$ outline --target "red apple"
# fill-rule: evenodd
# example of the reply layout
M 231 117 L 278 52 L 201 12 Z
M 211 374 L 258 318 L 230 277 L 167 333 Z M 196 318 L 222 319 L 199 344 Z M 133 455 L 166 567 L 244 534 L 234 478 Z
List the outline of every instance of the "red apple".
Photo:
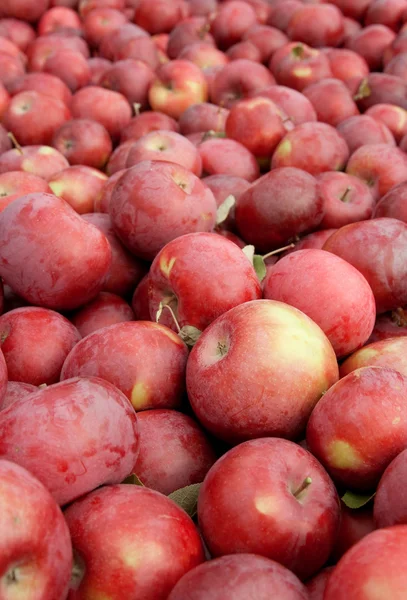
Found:
M 62 32 L 55 33 L 37 37 L 29 46 L 26 53 L 28 61 L 28 71 L 42 71 L 45 63 L 48 58 L 57 51 L 66 50 L 73 50 L 82 53 L 85 58 L 89 58 L 90 54 L 88 46 L 82 38 L 77 36 L 67 36 L 62 34 Z
M 0 82 L 8 91 L 14 83 L 17 80 L 25 74 L 25 69 L 23 64 L 19 57 L 13 56 L 7 53 L 0 50 Z
M 249 441 L 230 450 L 211 468 L 202 485 L 198 501 L 198 519 L 205 541 L 213 557 L 250 552 L 275 560 L 289 569 L 304 580 L 316 573 L 327 560 L 334 542 L 339 523 L 339 500 L 334 485 L 323 468 L 309 452 L 292 442 L 277 438 L 268 438 Z
M 180 129 L 177 121 L 165 114 L 157 111 L 145 111 L 136 115 L 123 130 L 121 136 L 121 144 L 130 140 L 136 141 L 147 134 L 153 131 L 162 130 L 174 131 L 178 133 Z
M 90 82 L 89 80 L 89 85 L 93 85 L 97 86 L 101 78 L 106 71 L 111 67 L 113 63 L 111 61 L 101 57 L 93 57 L 88 59 L 88 64 L 90 69 L 91 75 Z
M 1 211 L 18 197 L 31 193 L 36 192 L 52 193 L 52 191 L 45 180 L 38 176 L 20 171 L 8 171 L 0 174 L 0 211 Z
M 90 302 L 70 316 L 70 320 L 78 330 L 82 337 L 87 336 L 97 330 L 116 324 L 135 320 L 135 316 L 129 304 L 119 296 L 108 292 L 102 292 Z
M 28 23 L 17 18 L 1 18 L 0 23 L 0 35 L 5 38 L 9 39 L 19 47 L 24 52 L 25 52 L 29 44 L 35 39 L 36 35 L 35 31 L 32 26 L 28 24 Z
M 359 114 L 358 108 L 345 84 L 337 79 L 332 78 L 328 78 L 312 84 L 304 89 L 303 93 L 311 102 L 317 114 L 318 120 L 329 124 L 335 127 L 340 123 L 346 119 Z
M 154 71 L 144 62 L 132 58 L 115 62 L 102 76 L 99 81 L 100 86 L 120 93 L 127 99 L 130 104 L 139 104 L 141 108 L 146 108 L 148 103 L 148 94 L 149 88 L 154 78 Z
M 295 126 L 303 123 L 317 120 L 317 116 L 314 108 L 309 100 L 301 93 L 296 90 L 284 86 L 272 85 L 258 92 L 255 96 L 259 96 L 268 98 L 277 104 L 287 116 L 288 121 L 285 123 L 288 130 L 287 124 L 291 121 Z
M 405 448 L 389 465 L 381 477 L 374 500 L 374 517 L 377 528 L 389 527 L 407 523 L 407 499 L 405 491 L 405 486 L 407 478 L 407 451 Z
M 136 320 L 147 321 L 151 320 L 150 316 L 149 303 L 149 277 L 147 273 L 137 286 L 134 292 L 131 303 L 133 311 L 135 315 Z
M 354 51 L 344 48 L 327 48 L 324 51 L 328 59 L 331 71 L 333 77 L 346 83 L 355 78 L 363 78 L 368 76 L 369 72 L 369 67 L 365 59 Z
M 1 348 L 6 361 L 9 379 L 15 381 L 20 381 L 34 385 L 51 384 L 57 382 L 65 359 L 69 352 L 81 338 L 80 334 L 72 324 L 61 315 L 53 311 L 37 307 L 23 307 L 8 312 L 0 317 L 0 334 Z
M 173 408 L 181 404 L 185 388 L 185 368 L 188 355 L 188 350 L 185 344 L 175 333 L 164 326 L 156 323 L 139 321 L 119 323 L 93 332 L 76 345 L 67 357 L 62 369 L 61 380 L 77 377 L 98 377 L 110 382 L 123 392 L 136 410 L 142 410 L 150 408 Z M 158 372 L 156 366 L 160 365 Z
M 199 17 L 192 17 L 183 20 L 175 26 L 169 35 L 167 50 L 168 57 L 171 59 L 177 59 L 185 48 L 193 44 L 198 43 L 215 46 L 215 42 L 212 36 L 209 32 L 210 27 L 210 23 L 207 18 Z
M 202 163 L 199 151 L 190 141 L 178 133 L 172 131 L 160 130 L 149 132 L 134 142 L 130 149 L 126 163 L 127 168 L 134 166 L 142 161 L 169 162 L 183 167 L 199 177 L 202 172 Z
M 49 492 L 34 476 L 25 469 L 7 460 L 0 460 L 0 501 L 2 520 L 2 533 L 0 545 L 1 569 L 0 589 L 4 598 L 15 598 L 19 596 L 28 600 L 54 598 L 66 599 L 72 567 L 72 548 L 69 530 L 62 512 Z
M 388 128 L 383 122 L 379 121 L 368 115 L 357 115 L 344 120 L 338 124 L 337 129 L 347 143 L 350 153 L 353 154 L 356 150 L 362 146 L 381 144 L 387 144 L 393 147 L 396 145 L 394 137 Z
M 106 34 L 101 41 L 99 51 L 100 56 L 106 59 L 113 61 L 117 60 L 119 54 L 129 41 L 136 38 L 141 37 L 150 38 L 147 32 L 133 23 L 126 23 L 111 32 Z M 157 60 L 156 48 L 153 42 L 150 46 L 150 53 L 147 54 L 147 59 L 155 56 Z
M 403 307 L 399 307 L 395 310 L 378 316 L 375 326 L 369 341 L 371 343 L 395 337 L 399 337 L 407 335 L 407 312 Z
M 152 161 L 143 161 L 126 171 L 116 184 L 111 196 L 109 210 L 114 229 L 119 237 L 132 252 L 142 258 L 152 260 L 165 244 L 181 235 L 198 231 L 210 231 L 215 225 L 216 203 L 212 193 L 194 174 L 183 167 L 172 163 Z M 157 214 L 161 214 L 161 221 L 157 223 Z
M 246 40 L 235 44 L 228 49 L 225 54 L 231 61 L 242 59 L 251 60 L 251 61 L 261 63 L 261 54 L 258 48 L 251 42 Z
M 370 219 L 374 210 L 375 201 L 368 186 L 358 178 L 344 173 L 333 171 L 329 171 L 319 175 L 317 178 L 319 193 L 323 200 L 323 210 L 324 214 L 320 225 L 321 229 L 339 228 L 350 223 Z
M 271 163 L 271 168 L 286 167 L 295 167 L 306 171 L 311 174 L 316 175 L 326 171 L 343 170 L 349 158 L 349 151 L 345 139 L 331 126 L 325 123 L 309 122 L 297 126 L 291 131 L 287 133 L 274 152 Z
M 229 597 L 235 600 L 247 600 L 251 596 L 257 600 L 268 600 L 273 597 L 283 600 L 310 600 L 306 589 L 294 574 L 278 563 L 257 555 L 244 553 L 235 555 L 225 556 L 207 562 L 193 569 L 183 576 L 169 595 L 168 600 L 196 600 L 222 600 L 223 594 L 227 593 Z
M 189 10 L 191 16 L 208 16 L 216 11 L 217 7 L 217 0 L 188 0 Z
M 260 173 L 258 164 L 255 157 L 245 146 L 234 140 L 214 137 L 203 141 L 197 146 L 202 160 L 202 170 L 205 175 L 214 175 L 221 174 L 241 177 L 250 182 L 254 181 L 258 178 Z
M 99 7 L 101 8 L 96 8 L 89 12 L 83 20 L 83 25 L 85 38 L 90 45 L 94 47 L 98 47 L 104 37 L 114 31 L 127 22 L 127 19 L 123 12 L 107 7 Z
M 334 47 L 341 45 L 344 38 L 344 29 L 343 16 L 340 10 L 333 5 L 319 4 L 307 4 L 295 11 L 289 21 L 286 30 L 288 37 L 293 40 L 297 40 L 313 47 L 323 47 L 327 46 Z
M 62 154 L 52 147 L 46 146 L 26 146 L 22 149 L 14 149 L 4 152 L 0 157 L 0 173 L 6 173 L 10 171 L 23 171 L 41 177 L 46 180 L 59 171 L 69 166 L 68 162 Z
M 52 176 L 48 181 L 49 186 L 54 194 L 67 202 L 77 213 L 82 214 L 93 212 L 94 202 L 100 197 L 108 179 L 106 175 L 100 171 L 83 165 L 69 167 Z
M 169 32 L 181 21 L 188 16 L 188 3 L 183 0 L 173 0 L 169 3 L 165 0 L 139 0 L 136 6 L 135 23 L 147 31 L 151 34 L 155 34 Z
M 96 86 L 88 86 L 75 93 L 72 99 L 71 108 L 72 116 L 75 118 L 95 120 L 104 126 L 113 139 L 118 139 L 124 127 L 130 122 L 132 114 L 131 107 L 127 100 L 122 94 Z
M 407 51 L 397 55 L 389 61 L 384 70 L 384 73 L 399 77 L 404 81 L 407 81 Z
M 282 0 L 273 2 L 270 14 L 268 20 L 268 24 L 280 30 L 285 32 L 288 26 L 290 20 L 293 15 L 297 10 L 303 6 L 302 0 Z
M 87 59 L 79 52 L 75 50 L 67 50 L 59 50 L 52 54 L 45 62 L 43 67 L 43 71 L 58 77 L 64 82 L 73 93 L 82 88 L 90 83 L 91 73 Z
M 295 236 L 313 229 L 317 228 L 322 218 L 322 198 L 318 197 L 316 180 L 313 176 L 299 169 L 293 168 L 272 169 L 239 197 L 236 207 L 235 219 L 238 232 L 247 243 L 252 244 L 261 252 L 266 252 L 273 248 L 279 247 Z
M 342 377 L 357 369 L 368 366 L 387 367 L 392 368 L 407 376 L 407 359 L 406 355 L 407 343 L 407 337 L 394 337 L 368 344 L 353 354 L 340 366 L 340 372 Z
M 204 332 L 191 352 L 187 367 L 187 391 L 193 410 L 204 427 L 220 438 L 235 443 L 246 439 L 270 435 L 294 439 L 303 431 L 311 411 L 322 395 L 338 379 L 338 370 L 334 351 L 325 334 L 309 317 L 291 306 L 269 300 L 247 302 L 234 308 L 220 317 Z M 283 346 L 287 348 L 296 347 L 295 354 L 280 353 Z M 255 343 L 256 335 L 265 340 L 263 344 Z
M 404 562 L 407 552 L 407 526 L 395 526 L 394 527 L 372 532 L 364 538 L 349 551 L 345 555 L 338 564 L 329 578 L 325 592 L 324 600 L 359 600 L 371 598 L 383 598 L 402 599 L 407 583 L 407 578 L 404 566 Z
M 2 16 L 29 22 L 36 22 L 48 8 L 49 4 L 49 0 L 41 0 L 34 2 L 31 0 L 2 0 L 1 8 Z
M 357 20 L 362 19 L 368 7 L 372 0 L 330 0 L 330 4 L 331 3 L 335 5 L 347 16 Z
M 175 60 L 167 63 L 158 68 L 156 72 L 156 78 L 151 85 L 149 91 L 149 102 L 152 109 L 162 112 L 173 118 L 178 118 L 187 108 L 193 104 L 206 101 L 208 92 L 207 85 L 204 75 L 198 67 L 189 61 L 183 60 Z
M 37 25 L 38 36 L 42 36 L 57 31 L 60 29 L 69 29 L 81 31 L 82 27 L 82 23 L 77 13 L 72 8 L 61 6 L 53 7 L 43 13 Z
M 111 175 L 108 179 L 103 189 L 102 193 L 95 201 L 93 208 L 93 213 L 109 213 L 109 209 L 111 198 L 112 193 L 117 181 L 126 170 L 127 169 L 122 169 L 118 171 Z
M 247 30 L 243 36 L 242 40 L 249 41 L 256 46 L 260 53 L 260 61 L 267 64 L 276 50 L 289 42 L 289 41 L 286 35 L 278 29 L 265 25 L 255 24 Z
M 37 391 L 37 387 L 33 385 L 21 382 L 8 381 L 7 384 L 6 392 L 3 398 L 0 402 L 0 411 L 6 408 L 21 398 L 25 397 L 31 393 Z
M 263 89 L 275 83 L 274 78 L 270 72 L 265 66 L 255 62 L 243 59 L 238 59 L 226 65 L 215 75 L 210 92 L 212 102 L 220 106 L 229 108 L 239 100 L 246 98 Z
M 323 249 L 338 255 L 354 266 L 365 276 L 371 287 L 375 296 L 378 313 L 396 309 L 407 304 L 407 283 L 405 275 L 405 262 L 402 258 L 407 251 L 407 225 L 399 220 L 387 218 L 374 219 L 350 224 L 341 228 L 327 240 Z
M 205 75 L 211 72 L 214 68 L 221 67 L 227 64 L 231 58 L 229 55 L 224 53 L 215 47 L 212 43 L 206 42 L 194 42 L 184 47 L 178 55 L 179 59 L 191 61 L 193 63 L 202 70 Z
M 358 89 L 354 97 L 357 101 L 358 105 L 361 110 L 366 110 L 370 107 L 376 104 L 393 104 L 407 109 L 407 83 L 400 77 L 384 73 L 371 73 L 368 77 L 362 80 Z
M 183 135 L 187 135 L 191 133 L 198 132 L 214 131 L 215 132 L 224 132 L 226 120 L 229 114 L 229 110 L 220 106 L 209 103 L 202 103 L 198 104 L 192 105 L 183 112 L 179 119 L 179 124 L 180 130 Z
M 310 249 L 322 249 L 326 241 L 337 229 L 326 229 L 317 231 L 300 238 L 298 241 L 295 241 L 294 247 L 288 249 L 279 255 L 280 258 L 297 251 L 297 250 Z
M 256 13 L 249 3 L 239 0 L 231 0 L 220 5 L 211 22 L 211 32 L 218 46 L 222 49 L 227 48 L 240 41 L 242 37 L 252 25 L 257 24 L 257 17 Z
M 28 91 L 33 91 L 38 92 L 44 95 L 52 96 L 54 99 L 58 99 L 65 103 L 69 107 L 72 97 L 72 93 L 64 82 L 59 78 L 49 73 L 37 72 L 28 73 L 15 81 L 10 87 L 10 93 L 13 95 Z
M 134 140 L 130 139 L 129 140 L 118 145 L 111 155 L 108 162 L 106 166 L 106 173 L 110 176 L 116 173 L 121 170 L 125 170 L 128 156 L 131 149 L 134 143 Z
M 341 501 L 341 516 L 340 525 L 337 537 L 331 557 L 331 560 L 338 562 L 341 557 L 353 546 L 370 533 L 376 529 L 373 516 L 373 511 L 370 505 L 357 509 L 350 509 Z
M 125 7 L 125 0 L 79 0 L 79 4 L 78 9 L 79 15 L 83 18 L 93 10 L 93 9 L 101 7 L 109 7 L 114 8 L 118 10 L 123 10 Z
M 299 42 L 290 42 L 276 50 L 271 58 L 269 66 L 271 71 L 276 79 L 278 84 L 292 88 L 301 91 L 310 84 L 332 76 L 329 61 L 326 55 L 321 51 Z
M 98 230 L 84 221 L 66 202 L 50 194 L 34 193 L 18 198 L 0 213 L 0 274 L 16 293 L 33 304 L 38 304 L 45 308 L 62 309 L 74 309 L 88 301 L 100 292 L 111 262 L 111 250 L 106 237 Z
M 10 102 L 10 96 L 8 92 L 2 83 L 0 83 L 0 120 L 1 120 Z
M 403 399 L 407 390 L 407 377 L 392 369 L 381 367 L 364 367 L 350 373 L 329 389 L 314 409 L 307 425 L 307 444 L 311 452 L 325 467 L 337 483 L 350 487 L 354 490 L 366 491 L 374 489 L 387 466 L 407 445 L 407 408 Z
M 210 188 L 214 196 L 218 207 L 230 196 L 232 195 L 237 203 L 240 197 L 250 186 L 249 182 L 243 178 L 229 175 L 223 175 L 221 174 L 204 177 L 202 181 Z M 225 221 L 218 225 L 217 231 L 235 230 L 235 209 L 232 207 Z M 229 231 L 227 235 L 232 233 Z M 240 247 L 244 247 L 245 243 Z
M 333 567 L 326 567 L 306 583 L 306 587 L 308 594 L 308 600 L 323 600 L 325 588 L 328 580 L 333 570 Z
M 145 486 L 167 495 L 176 490 L 195 483 L 201 483 L 210 468 L 216 460 L 216 456 L 207 437 L 204 432 L 191 417 L 174 410 L 155 409 L 141 412 L 138 416 L 140 432 L 140 451 L 133 470 Z
M 73 119 L 63 123 L 61 127 L 55 132 L 52 142 L 53 146 L 66 157 L 71 165 L 79 165 L 99 169 L 103 168 L 107 162 L 112 152 L 112 142 L 108 132 L 103 125 L 96 121 L 89 119 Z
M 42 389 L 13 404 L 3 411 L 0 426 L 0 446 L 2 456 L 26 468 L 46 486 L 59 504 L 63 505 L 103 484 L 120 482 L 130 473 L 138 452 L 138 430 L 136 414 L 126 398 L 119 390 L 109 383 L 96 378 L 65 381 Z M 34 432 L 31 425 L 41 418 L 42 427 Z
M 374 213 L 375 218 L 385 217 L 394 218 L 407 223 L 407 182 L 403 182 L 390 189 L 390 190 L 380 201 L 376 206 Z
M 351 37 L 345 40 L 345 47 L 355 52 L 364 58 L 372 71 L 380 70 L 383 65 L 383 53 L 392 43 L 395 39 L 396 35 L 391 29 L 384 25 L 378 24 L 365 26 L 362 30 Z
M 205 560 L 201 539 L 193 522 L 180 507 L 160 493 L 139 486 L 121 485 L 105 487 L 95 491 L 76 502 L 64 512 L 70 531 L 75 554 L 78 558 L 77 569 L 81 575 L 69 593 L 71 598 L 89 597 L 119 600 L 133 596 L 149 600 L 166 600 L 170 592 L 180 578 L 188 571 Z M 105 544 L 108 535 L 110 544 Z
M 398 106 L 390 104 L 377 104 L 367 109 L 366 114 L 383 123 L 390 129 L 397 143 L 399 143 L 403 137 L 407 134 L 407 110 Z
M 386 25 L 397 32 L 403 22 L 403 15 L 407 8 L 407 4 L 406 0 L 373 0 L 369 5 L 364 20 L 366 25 L 377 24 Z

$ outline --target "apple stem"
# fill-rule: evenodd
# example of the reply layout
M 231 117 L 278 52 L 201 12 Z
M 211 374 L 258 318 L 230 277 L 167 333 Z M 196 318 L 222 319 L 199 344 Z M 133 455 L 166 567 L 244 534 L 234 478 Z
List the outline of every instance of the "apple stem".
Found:
M 295 247 L 295 245 L 296 244 L 292 243 L 288 245 L 278 249 L 272 251 L 262 256 L 263 260 L 265 260 L 270 257 L 280 253 L 289 249 L 291 249 Z
M 347 202 L 348 200 L 348 196 L 352 189 L 350 186 L 348 186 L 345 191 L 344 193 L 340 198 L 341 201 L 343 202 Z
M 298 488 L 293 494 L 295 498 L 298 498 L 300 494 L 304 491 L 310 486 L 312 482 L 312 478 L 308 476 L 304 480 Z
M 403 327 L 407 326 L 407 316 L 403 308 L 399 307 L 391 313 L 391 321 L 397 325 L 399 327 Z
M 136 116 L 139 116 L 140 114 L 140 110 L 142 105 L 139 103 L 133 103 L 134 112 Z
M 10 571 L 7 572 L 6 577 L 6 581 L 7 585 L 13 584 L 18 582 L 18 580 L 16 568 L 13 567 Z
M 8 132 L 7 134 L 9 138 L 12 142 L 16 150 L 22 155 L 23 153 L 22 147 L 21 146 L 12 132 Z
M 174 321 L 176 327 L 178 331 L 178 335 L 181 331 L 181 328 L 175 314 L 173 310 L 169 305 L 170 304 L 162 304 L 162 310 L 166 308 L 167 309 L 168 309 Z M 158 323 L 161 313 L 159 310 L 157 314 L 156 320 Z

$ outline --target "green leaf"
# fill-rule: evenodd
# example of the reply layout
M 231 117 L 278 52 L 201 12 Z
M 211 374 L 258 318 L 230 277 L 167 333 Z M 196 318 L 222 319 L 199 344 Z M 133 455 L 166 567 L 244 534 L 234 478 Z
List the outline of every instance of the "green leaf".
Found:
M 253 261 L 255 252 L 255 247 L 252 245 L 247 245 L 241 250 L 253 265 Z
M 225 222 L 229 215 L 232 208 L 235 206 L 236 202 L 234 195 L 229 195 L 219 207 L 218 206 L 216 220 L 216 225 L 219 225 Z
M 168 497 L 172 500 L 179 506 L 192 518 L 197 514 L 197 505 L 200 488 L 202 484 L 198 483 L 199 484 L 193 484 L 177 490 L 171 493 Z
M 256 255 L 256 253 L 253 257 L 253 265 L 260 282 L 265 278 L 267 271 L 265 263 L 262 256 L 260 255 Z
M 375 493 L 367 495 L 356 494 L 348 490 L 341 498 L 342 502 L 349 508 L 355 510 L 361 508 L 367 504 L 372 500 L 375 495 Z
M 179 336 L 184 342 L 187 346 L 192 347 L 195 345 L 202 333 L 202 331 L 192 326 L 183 326 L 179 332 Z
M 121 483 L 126 484 L 135 485 L 145 487 L 143 483 L 138 477 L 137 475 L 133 473 L 133 474 L 130 475 Z

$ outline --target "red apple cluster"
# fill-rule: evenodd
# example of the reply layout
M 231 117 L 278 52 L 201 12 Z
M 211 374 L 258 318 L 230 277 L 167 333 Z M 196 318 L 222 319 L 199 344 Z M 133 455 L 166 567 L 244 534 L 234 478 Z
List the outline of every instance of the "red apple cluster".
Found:
M 407 596 L 407 157 L 407 0 L 0 0 L 0 600 L 404 600 Z

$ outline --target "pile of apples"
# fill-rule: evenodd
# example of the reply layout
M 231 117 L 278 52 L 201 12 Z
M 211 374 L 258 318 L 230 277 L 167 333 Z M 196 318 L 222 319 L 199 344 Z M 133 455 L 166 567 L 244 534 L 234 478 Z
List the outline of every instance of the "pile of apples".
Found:
M 407 93 L 407 0 L 0 0 L 0 600 L 401 600 L 407 598 Z

